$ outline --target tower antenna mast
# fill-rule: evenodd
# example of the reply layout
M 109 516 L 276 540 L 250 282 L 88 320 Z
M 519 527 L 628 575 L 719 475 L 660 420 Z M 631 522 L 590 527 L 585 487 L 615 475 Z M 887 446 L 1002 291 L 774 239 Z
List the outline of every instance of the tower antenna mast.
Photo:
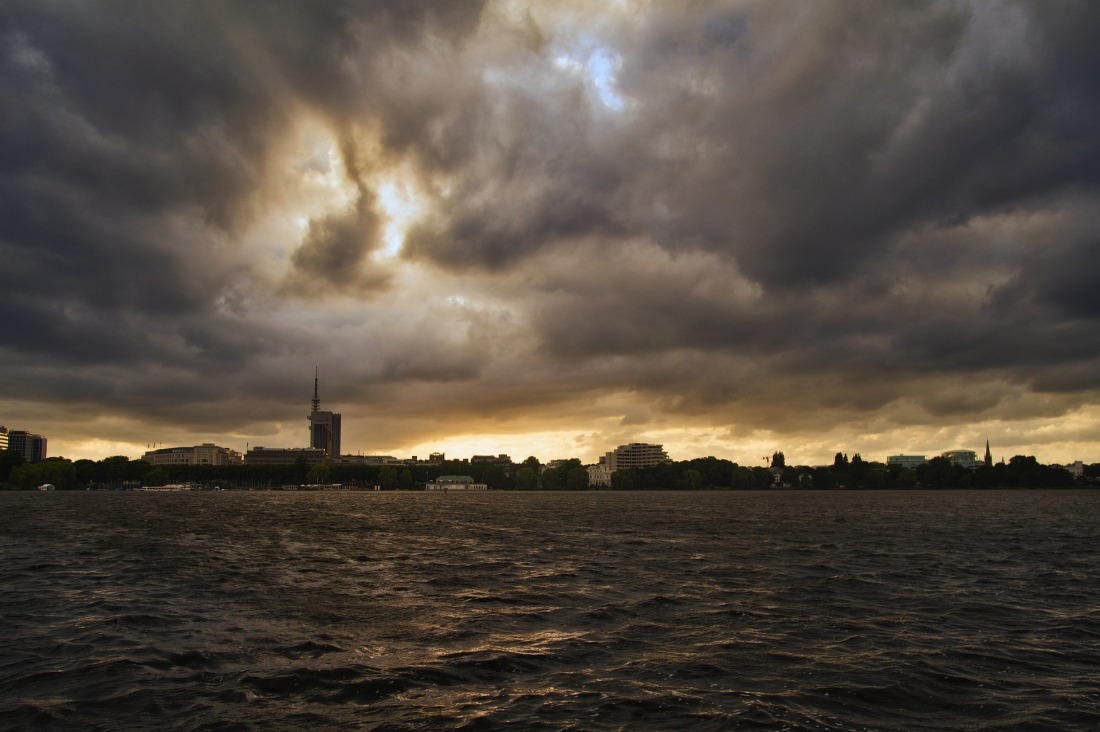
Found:
M 312 411 L 316 413 L 319 409 L 320 403 L 318 388 L 318 373 L 316 365 L 315 368 L 315 386 L 314 393 L 312 401 Z

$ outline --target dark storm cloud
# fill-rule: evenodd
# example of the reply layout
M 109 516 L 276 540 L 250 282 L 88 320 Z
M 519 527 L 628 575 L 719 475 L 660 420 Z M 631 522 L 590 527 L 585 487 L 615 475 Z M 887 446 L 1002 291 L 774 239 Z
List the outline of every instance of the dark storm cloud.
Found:
M 1089 2 L 706 2 L 672 5 L 638 3 L 629 13 L 599 4 L 540 4 L 524 10 L 493 2 L 9 2 L 0 7 L 0 363 L 28 386 L 0 385 L 5 398 L 75 394 L 160 418 L 240 423 L 240 402 L 229 416 L 215 405 L 229 386 L 257 402 L 250 418 L 268 418 L 320 355 L 349 399 L 378 400 L 425 414 L 420 397 L 460 415 L 577 403 L 618 392 L 645 404 L 623 406 L 622 424 L 659 423 L 661 415 L 738 415 L 756 425 L 790 423 L 794 407 L 818 410 L 801 421 L 819 426 L 905 403 L 919 421 L 1042 409 L 1023 392 L 1095 402 L 1100 351 L 1096 209 L 1100 199 L 1100 12 Z M 403 176 L 416 183 L 419 211 L 399 257 L 386 259 L 385 183 Z M 304 214 L 287 203 L 305 200 L 303 180 L 324 180 L 307 195 L 331 199 Z M 295 149 L 309 124 L 324 138 L 304 157 Z M 274 212 L 302 227 L 296 234 L 264 227 Z M 63 368 L 81 367 L 81 379 L 65 380 Z
M 298 107 L 311 107 L 322 116 L 338 121 L 378 101 L 369 99 L 372 60 L 393 46 L 417 43 L 427 32 L 453 38 L 469 31 L 478 16 L 477 3 L 268 3 L 10 2 L 0 8 L 0 248 L 6 264 L 0 274 L 11 318 L 4 346 L 91 362 L 161 357 L 146 319 L 158 319 L 153 331 L 172 331 L 200 351 L 238 348 L 206 334 L 230 325 L 213 305 L 243 281 L 233 239 L 250 222 L 283 136 Z M 316 220 L 293 261 L 305 275 L 345 283 L 371 246 L 376 222 L 369 197 L 363 196 L 350 212 Z M 196 329 L 178 318 L 208 318 Z
M 304 293 L 308 296 L 319 297 L 327 293 L 328 289 L 356 291 L 360 294 L 368 294 L 370 288 L 384 289 L 388 283 L 388 274 L 369 266 L 367 257 L 377 246 L 380 233 L 380 220 L 373 207 L 374 196 L 352 167 L 348 174 L 357 184 L 357 198 L 347 210 L 328 214 L 310 221 L 306 234 L 300 246 L 291 257 L 292 272 L 281 290 L 287 293 Z
M 1100 180 L 1100 105 L 1080 66 L 1096 62 L 1084 38 L 1097 27 L 1090 9 L 1060 3 L 1045 22 L 1045 6 L 846 2 L 755 4 L 748 10 L 726 11 L 701 5 L 648 14 L 640 31 L 606 39 L 623 57 L 617 83 L 630 104 L 622 115 L 596 108 L 579 85 L 529 74 L 531 84 L 501 85 L 451 124 L 481 131 L 477 137 L 459 136 L 468 166 L 437 215 L 418 232 L 410 251 L 455 267 L 494 267 L 585 234 L 618 237 L 651 236 L 670 249 L 705 248 L 732 257 L 748 276 L 772 288 L 844 282 L 890 246 L 893 238 L 916 227 L 1029 204 Z
M 645 356 L 686 348 L 768 358 L 773 381 L 808 371 L 850 373 L 857 378 L 831 387 L 865 391 L 871 378 L 891 385 L 868 409 L 926 387 L 919 374 L 994 374 L 1038 389 L 1050 381 L 1048 372 L 1096 356 L 1095 247 L 1073 241 L 1094 227 L 1077 206 L 1012 249 L 973 232 L 975 219 L 1001 219 L 1021 225 L 1082 196 L 1095 204 L 1100 174 L 1100 101 L 1094 81 L 1100 67 L 1090 36 L 1099 28 L 1095 11 L 1083 5 L 916 3 L 763 4 L 730 13 L 699 7 L 648 15 L 641 33 L 607 40 L 623 54 L 618 84 L 630 107 L 606 123 L 583 105 L 566 106 L 556 123 L 578 129 L 569 139 L 585 141 L 590 129 L 613 130 L 617 136 L 589 148 L 558 145 L 543 124 L 528 125 L 508 158 L 489 145 L 478 162 L 498 171 L 525 154 L 558 174 L 525 176 L 521 193 L 495 190 L 503 175 L 482 174 L 444 209 L 449 216 L 416 251 L 450 265 L 499 267 L 504 246 L 480 247 L 495 237 L 474 237 L 521 211 L 532 212 L 506 230 L 508 258 L 535 257 L 531 266 L 544 272 L 535 319 L 546 352 L 562 357 Z M 560 231 L 544 222 L 539 206 L 512 205 L 500 216 L 471 202 L 496 199 L 518 204 L 520 195 L 574 221 L 593 222 L 587 230 Z M 672 254 L 657 272 L 643 263 L 653 249 L 636 243 L 648 239 Z M 704 272 L 679 255 L 709 252 L 720 258 Z M 925 257 L 920 248 L 940 246 L 940 238 L 969 249 Z M 997 299 L 1016 288 L 1024 298 L 1014 308 L 997 308 Z M 546 262 L 576 248 L 583 252 L 559 271 Z M 692 390 L 692 374 L 655 391 Z M 732 296 L 745 282 L 760 287 L 759 297 Z M 592 200 L 608 207 L 602 220 L 585 213 Z M 613 241 L 633 249 L 633 258 L 623 262 Z M 560 166 L 576 153 L 588 168 Z

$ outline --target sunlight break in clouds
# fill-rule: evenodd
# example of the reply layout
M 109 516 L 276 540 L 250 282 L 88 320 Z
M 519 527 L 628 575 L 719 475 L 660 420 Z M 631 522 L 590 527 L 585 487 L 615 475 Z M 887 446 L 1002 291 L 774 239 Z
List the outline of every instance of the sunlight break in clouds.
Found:
M 616 76 L 622 60 L 610 48 L 600 45 L 597 39 L 582 34 L 578 37 L 570 40 L 553 58 L 555 65 L 562 70 L 582 76 L 594 89 L 598 98 L 606 108 L 616 111 L 623 111 L 627 105 L 616 88 Z
M 386 217 L 383 236 L 385 246 L 375 253 L 375 257 L 394 257 L 399 254 L 409 228 L 419 220 L 426 211 L 426 207 L 416 189 L 413 181 L 404 168 L 400 167 L 380 175 L 377 187 L 379 204 Z

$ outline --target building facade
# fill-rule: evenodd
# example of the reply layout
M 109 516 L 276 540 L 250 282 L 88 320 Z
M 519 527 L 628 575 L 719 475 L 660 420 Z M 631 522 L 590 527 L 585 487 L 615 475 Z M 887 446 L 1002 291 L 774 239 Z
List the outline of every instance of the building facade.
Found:
M 44 436 L 27 432 L 23 430 L 11 430 L 7 432 L 8 442 L 8 449 L 21 454 L 26 462 L 35 462 L 43 460 L 47 457 L 47 440 Z
M 484 483 L 477 483 L 471 476 L 453 475 L 440 476 L 434 481 L 430 482 L 425 485 L 425 490 L 436 490 L 483 491 L 488 490 L 488 485 Z
M 320 403 L 318 387 L 318 378 L 315 370 L 315 389 L 312 404 L 312 409 L 308 418 L 310 425 L 310 439 L 309 444 L 311 448 L 323 450 L 326 458 L 335 459 L 340 456 L 341 440 L 341 428 L 342 414 L 320 409 Z
M 921 455 L 895 455 L 887 457 L 887 466 L 899 466 L 913 469 L 928 462 L 925 456 Z
M 148 451 L 143 456 L 143 460 L 154 466 L 175 465 L 234 465 L 243 463 L 243 457 L 240 452 L 208 443 L 196 446 L 161 448 Z
M 289 465 L 294 464 L 300 459 L 304 459 L 307 463 L 314 464 L 324 462 L 326 455 L 324 449 L 312 448 L 269 448 L 259 446 L 249 449 L 244 458 L 244 465 Z
M 606 453 L 604 460 L 610 472 L 629 469 L 650 467 L 668 462 L 669 458 L 662 445 L 642 443 L 632 443 L 625 445 L 620 445 L 613 451 Z
M 977 455 L 976 451 L 970 450 L 952 450 L 941 453 L 941 456 L 957 466 L 970 469 L 976 468 L 984 464 L 984 460 L 980 460 Z
M 0 452 L 5 451 L 9 449 L 9 436 L 7 428 L 1 425 L 0 426 Z
M 602 487 L 606 488 L 612 486 L 611 476 L 612 472 L 609 467 L 605 455 L 599 459 L 598 464 L 587 466 L 586 468 L 589 478 L 589 485 L 592 487 Z

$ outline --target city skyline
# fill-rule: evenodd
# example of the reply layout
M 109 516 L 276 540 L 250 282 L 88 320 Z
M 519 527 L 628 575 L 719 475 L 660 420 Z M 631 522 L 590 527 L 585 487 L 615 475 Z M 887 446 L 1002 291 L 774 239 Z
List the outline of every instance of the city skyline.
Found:
M 1084 3 L 703 2 L 673 9 L 649 2 L 447 2 L 59 4 L 17 0 L 0 7 L 0 371 L 0 424 L 49 437 L 49 453 L 74 459 L 143 454 L 147 445 L 306 446 L 315 439 L 301 419 L 318 369 L 332 422 L 324 438 L 345 454 L 576 457 L 590 464 L 617 444 L 660 443 L 675 461 L 710 455 L 751 466 L 780 449 L 796 464 L 827 465 L 838 451 L 872 459 L 992 446 L 994 460 L 1029 454 L 1050 465 L 1100 459 L 1100 123 L 1099 7 Z

